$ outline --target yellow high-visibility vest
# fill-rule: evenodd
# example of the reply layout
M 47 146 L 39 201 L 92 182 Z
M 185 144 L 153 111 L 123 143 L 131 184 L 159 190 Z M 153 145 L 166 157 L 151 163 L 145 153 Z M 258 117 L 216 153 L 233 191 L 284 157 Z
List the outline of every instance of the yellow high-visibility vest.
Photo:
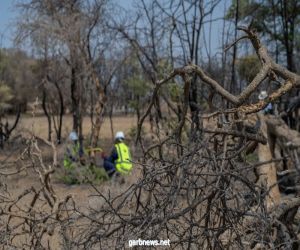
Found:
M 114 145 L 117 151 L 118 157 L 118 158 L 115 163 L 116 163 L 116 170 L 122 174 L 127 174 L 131 171 L 132 167 L 131 156 L 129 149 L 125 143 L 121 142 Z
M 73 170 L 75 167 L 74 163 L 78 161 L 79 161 L 79 157 L 80 145 L 79 143 L 75 143 L 77 144 L 68 145 L 67 150 L 65 153 L 64 158 L 63 164 L 66 169 Z

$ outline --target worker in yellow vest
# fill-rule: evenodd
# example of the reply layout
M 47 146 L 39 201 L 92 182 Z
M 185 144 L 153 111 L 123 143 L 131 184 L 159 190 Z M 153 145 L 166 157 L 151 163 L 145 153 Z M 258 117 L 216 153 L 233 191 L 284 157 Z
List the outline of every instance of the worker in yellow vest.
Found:
M 109 157 L 106 157 L 103 153 L 101 157 L 105 160 L 103 165 L 109 177 L 112 177 L 115 173 L 119 173 L 123 175 L 129 174 L 132 169 L 132 160 L 129 148 L 128 147 L 124 142 L 125 138 L 124 133 L 120 131 L 116 133 L 115 138 L 115 144 Z
M 81 146 L 80 145 L 77 133 L 73 131 L 72 131 L 69 136 L 68 140 L 68 144 L 66 148 L 66 150 L 64 154 L 64 162 L 63 160 L 64 167 L 65 169 L 72 170 L 76 167 L 76 164 L 80 164 L 79 163 L 84 165 L 84 160 L 85 162 L 84 156 L 84 152 Z

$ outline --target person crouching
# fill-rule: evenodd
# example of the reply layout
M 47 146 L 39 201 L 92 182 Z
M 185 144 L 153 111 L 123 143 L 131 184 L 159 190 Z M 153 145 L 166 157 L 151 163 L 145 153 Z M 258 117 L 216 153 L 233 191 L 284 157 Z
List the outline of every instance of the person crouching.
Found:
M 115 174 L 119 174 L 126 175 L 130 173 L 132 169 L 132 160 L 129 148 L 124 142 L 125 138 L 124 133 L 120 131 L 116 133 L 115 138 L 115 143 L 113 148 L 109 157 L 105 156 L 104 152 L 102 155 L 104 162 L 103 166 L 109 177 L 111 177 Z

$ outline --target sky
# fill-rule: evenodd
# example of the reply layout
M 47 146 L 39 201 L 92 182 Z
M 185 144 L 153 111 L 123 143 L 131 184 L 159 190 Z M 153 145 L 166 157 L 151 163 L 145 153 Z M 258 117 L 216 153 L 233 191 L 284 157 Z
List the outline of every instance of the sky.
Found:
M 16 15 L 17 17 L 17 12 L 14 8 L 14 3 L 17 1 L 13 0 L 0 0 L 0 48 L 6 48 L 13 47 L 13 23 L 15 20 Z M 120 5 L 126 8 L 130 8 L 131 4 L 132 4 L 132 0 L 118 0 Z
M 6 48 L 13 47 L 13 24 L 17 16 L 17 12 L 14 8 L 14 4 L 15 0 L 0 0 L 0 48 Z M 212 35 L 211 47 L 213 51 L 220 51 L 220 37 L 219 39 L 221 28 L 221 22 L 217 22 L 213 24 Z M 125 8 L 131 9 L 132 4 L 133 0 L 118 0 L 118 3 Z M 218 18 L 223 14 L 224 8 L 221 4 L 214 13 L 213 19 Z M 204 29 L 204 31 L 207 35 L 209 31 L 207 25 Z
M 0 0 L 0 47 L 11 47 L 13 46 L 12 27 L 12 23 L 14 22 L 14 18 L 16 15 L 16 11 L 14 11 L 13 5 L 14 1 L 12 0 Z

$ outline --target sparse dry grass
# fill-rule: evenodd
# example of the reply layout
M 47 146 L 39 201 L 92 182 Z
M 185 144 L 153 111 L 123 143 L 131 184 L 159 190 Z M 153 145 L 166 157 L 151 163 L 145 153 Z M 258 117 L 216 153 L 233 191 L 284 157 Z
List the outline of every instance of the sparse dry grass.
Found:
M 61 170 L 57 168 L 52 178 L 53 188 L 59 200 L 63 199 L 68 195 L 72 196 L 78 209 L 84 213 L 88 213 L 91 208 L 98 209 L 102 206 L 103 201 L 99 197 L 95 196 L 95 191 L 93 187 L 87 184 L 79 185 L 66 185 L 60 182 L 56 175 Z M 15 199 L 26 190 L 28 190 L 33 186 L 37 190 L 42 186 L 36 173 L 33 169 L 28 169 L 18 174 L 9 176 L 5 179 L 5 183 L 10 191 L 10 195 L 11 199 Z M 21 133 L 26 136 L 26 131 L 31 131 L 39 137 L 46 139 L 47 137 L 48 129 L 46 117 L 42 116 L 38 116 L 34 118 L 29 115 L 23 115 L 13 136 Z M 141 168 L 136 166 L 129 176 L 124 177 L 125 183 L 121 184 L 119 179 L 104 182 L 95 186 L 102 193 L 110 193 L 116 195 L 127 189 L 139 179 L 141 174 Z M 136 127 L 136 118 L 132 116 L 113 117 L 114 132 L 121 130 L 128 134 L 132 127 Z M 112 136 L 109 118 L 106 118 L 102 126 L 100 133 L 100 146 L 108 153 L 112 145 Z M 62 249 L 61 232 L 55 228 L 53 236 L 41 240 L 45 243 L 50 238 L 50 249 Z M 72 126 L 72 116 L 66 116 L 64 120 L 63 133 L 63 138 L 67 138 L 68 134 L 71 130 Z M 45 161 L 50 163 L 52 159 L 52 150 L 41 142 L 40 147 L 43 152 L 42 154 Z M 17 140 L 8 145 L 0 155 L 0 160 L 2 155 L 3 161 L 6 157 L 6 150 L 9 154 L 10 147 L 16 148 L 25 146 L 17 145 L 21 142 Z M 83 123 L 83 133 L 87 139 L 92 125 L 88 117 L 86 117 Z M 14 241 L 15 246 L 21 247 L 28 239 L 24 236 L 19 236 Z M 32 195 L 27 195 L 22 200 L 22 206 L 28 208 L 32 199 Z M 17 150 L 9 157 L 8 161 L 14 161 L 21 151 Z M 63 145 L 57 145 L 60 161 L 62 160 L 63 150 Z M 16 224 L 18 220 L 11 222 Z M 43 209 L 39 207 L 36 209 Z M 1 169 L 6 171 L 7 169 Z
M 48 125 L 47 120 L 45 116 L 37 116 L 33 118 L 31 115 L 27 114 L 22 116 L 21 117 L 16 133 L 20 132 L 24 130 L 29 130 L 34 132 L 38 136 L 43 138 L 47 138 L 48 130 Z M 135 116 L 119 116 L 117 117 L 113 117 L 113 128 L 114 132 L 121 130 L 128 134 L 128 133 L 132 127 L 136 126 L 137 121 Z M 100 133 L 101 138 L 106 139 L 112 139 L 112 135 L 110 122 L 108 117 L 106 117 L 102 125 Z M 72 129 L 72 117 L 73 116 L 69 115 L 64 116 L 63 125 L 62 135 L 65 139 Z M 84 136 L 89 136 L 91 129 L 91 122 L 89 117 L 85 117 L 83 121 L 83 132 Z M 14 118 L 10 118 L 11 121 Z
M 48 126 L 46 116 L 41 116 L 33 117 L 27 114 L 22 116 L 17 128 L 14 132 L 15 135 L 29 131 L 33 131 L 33 133 L 39 137 L 46 139 L 48 132 Z M 13 196 L 19 195 L 24 189 L 29 188 L 33 185 L 38 185 L 39 182 L 33 171 L 26 171 L 17 175 L 11 176 L 7 179 L 9 180 L 8 185 L 13 192 Z M 58 194 L 75 194 L 75 198 L 78 202 L 86 205 L 85 198 L 92 193 L 92 189 L 87 185 L 76 185 L 72 187 L 62 184 L 54 177 L 54 187 Z M 128 134 L 131 128 L 136 126 L 136 117 L 132 116 L 119 116 L 113 118 L 114 133 L 119 130 L 121 130 Z M 112 138 L 113 138 L 109 119 L 105 118 L 104 122 L 101 128 L 100 135 L 101 140 L 99 145 L 108 153 L 112 146 Z M 69 115 L 64 117 L 64 122 L 62 136 L 66 139 L 72 127 L 72 116 Z M 89 117 L 85 117 L 83 124 L 83 134 L 87 139 L 91 129 L 91 123 Z M 44 145 L 40 145 L 43 152 L 43 157 L 46 162 L 52 160 L 52 150 L 49 150 L 49 147 Z M 132 175 L 126 177 L 126 183 L 132 184 L 137 178 L 139 171 L 134 170 Z M 58 158 L 61 162 L 64 151 L 64 143 L 57 146 Z M 103 189 L 115 189 L 115 183 L 106 182 L 101 185 Z M 6 155 L 3 151 L 2 158 L 0 153 L 0 159 L 6 159 Z M 16 155 L 11 155 L 8 160 L 13 160 L 14 157 L 19 157 Z M 19 153 L 18 149 L 15 154 Z M 12 116 L 9 120 L 13 120 Z M 17 148 L 17 145 L 13 146 Z

